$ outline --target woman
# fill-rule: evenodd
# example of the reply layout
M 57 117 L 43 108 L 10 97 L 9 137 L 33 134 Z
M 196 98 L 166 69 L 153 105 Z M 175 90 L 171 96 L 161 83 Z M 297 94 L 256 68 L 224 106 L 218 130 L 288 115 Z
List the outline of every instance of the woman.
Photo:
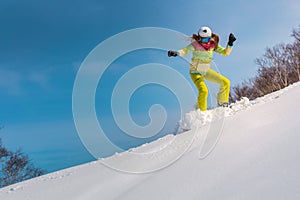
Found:
M 192 39 L 192 43 L 186 47 L 178 51 L 168 51 L 168 57 L 175 56 L 184 56 L 189 53 L 193 53 L 190 68 L 190 75 L 192 79 L 198 90 L 198 100 L 197 107 L 202 111 L 207 110 L 207 104 L 208 90 L 204 80 L 207 80 L 219 84 L 220 88 L 217 97 L 219 107 L 220 106 L 228 106 L 230 87 L 230 81 L 225 77 L 210 68 L 210 64 L 212 60 L 214 51 L 227 57 L 230 54 L 233 43 L 236 39 L 234 35 L 230 32 L 228 44 L 225 48 L 219 45 L 219 39 L 218 35 L 213 33 L 209 27 L 201 27 L 198 34 L 193 34 Z

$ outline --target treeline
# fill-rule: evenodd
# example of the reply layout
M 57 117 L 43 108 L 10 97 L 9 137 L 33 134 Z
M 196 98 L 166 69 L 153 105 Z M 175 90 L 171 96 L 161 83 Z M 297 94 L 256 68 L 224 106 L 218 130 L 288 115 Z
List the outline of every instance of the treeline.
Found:
M 234 102 L 241 99 L 243 97 L 247 97 L 251 100 L 265 95 L 284 88 L 293 83 L 300 81 L 300 25 L 297 29 L 293 29 L 291 36 L 296 40 L 291 44 L 278 44 L 271 48 L 267 48 L 266 51 L 262 57 L 255 60 L 255 62 L 259 67 L 256 77 L 253 78 L 239 85 L 233 87 L 230 97 L 230 101 Z
M 0 140 L 0 188 L 3 187 L 22 181 L 39 176 L 45 173 L 45 171 L 41 169 L 35 167 L 31 162 L 28 156 L 23 153 L 19 150 L 14 152 L 9 150 L 5 147 L 3 145 L 1 139 Z

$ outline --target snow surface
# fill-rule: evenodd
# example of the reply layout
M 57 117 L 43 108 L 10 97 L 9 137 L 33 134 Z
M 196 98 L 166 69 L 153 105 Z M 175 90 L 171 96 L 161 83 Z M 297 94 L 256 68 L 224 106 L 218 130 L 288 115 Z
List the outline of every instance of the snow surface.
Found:
M 254 199 L 272 200 L 300 199 L 300 154 L 298 150 L 300 141 L 299 105 L 300 99 L 300 82 L 279 91 L 258 99 L 251 101 L 245 98 L 228 108 L 219 108 L 206 112 L 194 111 L 187 113 L 180 123 L 179 134 L 175 135 L 168 135 L 156 141 L 114 156 L 46 175 L 0 189 L 0 200 L 6 200 L 79 200 L 102 199 L 108 200 L 113 199 L 131 200 L 150 199 L 179 199 L 229 200 Z

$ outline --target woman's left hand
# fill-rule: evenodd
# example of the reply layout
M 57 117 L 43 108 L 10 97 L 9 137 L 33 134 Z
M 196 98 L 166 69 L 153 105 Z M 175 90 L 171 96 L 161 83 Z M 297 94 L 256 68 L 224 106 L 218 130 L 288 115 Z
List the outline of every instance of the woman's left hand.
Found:
M 229 46 L 233 46 L 233 42 L 236 41 L 236 37 L 232 34 L 234 33 L 230 33 L 229 38 L 228 44 Z

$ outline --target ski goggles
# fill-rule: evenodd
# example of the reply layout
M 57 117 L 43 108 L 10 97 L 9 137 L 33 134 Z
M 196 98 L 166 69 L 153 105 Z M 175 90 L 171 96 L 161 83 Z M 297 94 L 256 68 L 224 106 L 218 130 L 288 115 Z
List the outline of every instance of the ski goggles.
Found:
M 204 43 L 208 43 L 209 42 L 211 38 L 209 37 L 203 37 L 205 38 L 201 38 L 201 42 Z

